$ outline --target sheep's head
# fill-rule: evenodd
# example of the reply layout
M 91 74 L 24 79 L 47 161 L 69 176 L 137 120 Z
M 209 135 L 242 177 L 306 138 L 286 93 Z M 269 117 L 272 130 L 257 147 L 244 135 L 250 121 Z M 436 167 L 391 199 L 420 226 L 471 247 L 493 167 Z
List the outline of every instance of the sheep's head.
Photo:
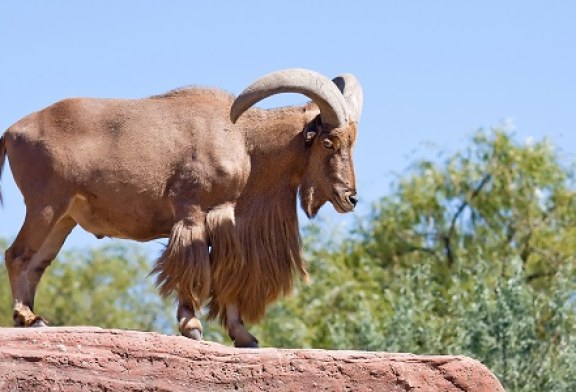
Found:
M 308 151 L 308 162 L 300 186 L 300 195 L 302 206 L 308 217 L 314 217 L 325 201 L 330 201 L 338 212 L 345 213 L 353 210 L 357 202 L 355 177 L 352 158 L 352 154 L 357 135 L 357 128 L 362 108 L 362 90 L 356 78 L 349 73 L 330 80 L 316 72 L 300 69 L 288 69 L 266 75 L 247 87 L 235 101 L 231 109 L 231 118 L 234 123 L 242 113 L 257 102 L 271 95 L 284 92 L 294 92 L 303 94 L 311 98 L 320 110 L 320 115 L 307 124 L 303 132 Z
M 357 130 L 356 123 L 352 122 L 343 127 L 327 129 L 319 116 L 314 122 L 310 123 L 304 133 L 309 151 L 308 164 L 300 186 L 300 197 L 302 206 L 308 217 L 314 217 L 325 201 L 330 201 L 338 212 L 343 213 L 352 211 L 357 203 L 355 177 L 352 156 Z

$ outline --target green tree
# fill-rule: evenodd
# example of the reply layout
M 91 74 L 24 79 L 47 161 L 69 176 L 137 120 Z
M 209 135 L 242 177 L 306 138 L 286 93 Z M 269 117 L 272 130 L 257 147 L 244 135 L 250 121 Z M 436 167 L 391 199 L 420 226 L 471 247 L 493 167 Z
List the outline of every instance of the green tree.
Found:
M 294 295 L 272 308 L 265 322 L 257 328 L 265 344 L 271 345 L 362 349 L 425 353 L 465 354 L 481 360 L 497 374 L 509 391 L 576 391 L 576 334 L 574 328 L 576 199 L 572 168 L 562 165 L 552 145 L 546 141 L 521 145 L 504 131 L 478 132 L 469 147 L 439 163 L 431 160 L 418 161 L 392 186 L 392 191 L 375 205 L 371 213 L 344 241 L 334 242 L 317 227 L 310 228 L 305 238 L 313 284 L 299 286 Z

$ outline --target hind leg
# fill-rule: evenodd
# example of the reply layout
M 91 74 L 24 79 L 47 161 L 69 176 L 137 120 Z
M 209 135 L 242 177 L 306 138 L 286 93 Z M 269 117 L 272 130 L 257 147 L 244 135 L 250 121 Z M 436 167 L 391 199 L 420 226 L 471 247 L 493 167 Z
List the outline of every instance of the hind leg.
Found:
M 76 224 L 71 218 L 62 216 L 63 209 L 57 209 L 50 206 L 39 209 L 31 210 L 26 215 L 25 221 L 13 245 L 6 250 L 5 260 L 11 286 L 14 305 L 14 326 L 41 326 L 45 324 L 42 318 L 34 314 L 34 298 L 38 284 L 44 272 L 59 251 L 65 239 Z

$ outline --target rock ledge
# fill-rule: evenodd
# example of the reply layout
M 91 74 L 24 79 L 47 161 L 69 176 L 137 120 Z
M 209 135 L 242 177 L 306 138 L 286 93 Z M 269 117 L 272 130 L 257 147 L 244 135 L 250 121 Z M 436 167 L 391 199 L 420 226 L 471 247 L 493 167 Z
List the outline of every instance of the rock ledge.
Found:
M 494 392 L 505 391 L 494 375 L 478 361 L 462 356 L 428 356 L 374 352 L 351 351 L 266 349 L 237 349 L 210 342 L 196 342 L 182 337 L 143 332 L 104 329 L 89 327 L 52 327 L 35 329 L 0 328 L 0 391 L 224 391 L 233 390 L 256 391 L 427 391 L 456 391 Z

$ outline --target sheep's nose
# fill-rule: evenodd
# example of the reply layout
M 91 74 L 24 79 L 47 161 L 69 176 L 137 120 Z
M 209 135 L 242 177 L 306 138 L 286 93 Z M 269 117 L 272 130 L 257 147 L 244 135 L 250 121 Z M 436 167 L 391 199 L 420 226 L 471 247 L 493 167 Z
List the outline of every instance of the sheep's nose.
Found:
M 355 207 L 357 205 L 358 201 L 357 195 L 351 194 L 347 197 L 350 204 L 351 204 Z

